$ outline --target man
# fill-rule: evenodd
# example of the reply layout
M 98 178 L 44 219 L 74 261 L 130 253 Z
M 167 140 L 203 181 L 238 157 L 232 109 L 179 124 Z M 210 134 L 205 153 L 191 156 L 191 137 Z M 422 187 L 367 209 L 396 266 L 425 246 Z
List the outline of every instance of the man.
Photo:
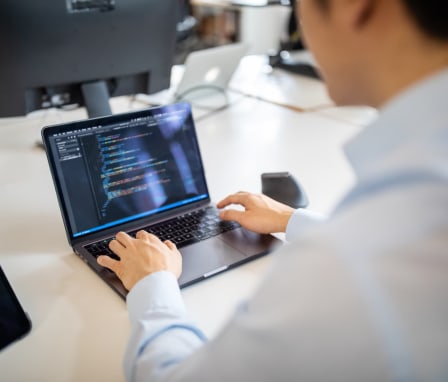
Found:
M 448 103 L 448 3 L 435 0 L 301 0 L 299 4 L 302 28 L 308 45 L 317 59 L 333 99 L 339 104 L 366 104 L 380 109 L 379 119 L 348 144 L 346 151 L 357 176 L 357 183 L 327 221 L 309 225 L 305 230 L 297 228 L 307 220 L 300 213 L 262 196 L 243 193 L 231 195 L 217 205 L 222 208 L 235 204 L 243 205 L 246 211 L 222 210 L 222 219 L 235 219 L 244 226 L 259 232 L 285 231 L 297 238 L 276 255 L 276 263 L 250 302 L 240 309 L 216 338 L 207 344 L 200 330 L 188 321 L 176 280 L 181 271 L 181 258 L 174 245 L 141 231 L 135 240 L 120 232 L 110 246 L 122 260 L 99 258 L 100 263 L 116 272 L 130 292 L 127 300 L 133 332 L 124 360 L 128 380 L 178 381 L 448 381 Z

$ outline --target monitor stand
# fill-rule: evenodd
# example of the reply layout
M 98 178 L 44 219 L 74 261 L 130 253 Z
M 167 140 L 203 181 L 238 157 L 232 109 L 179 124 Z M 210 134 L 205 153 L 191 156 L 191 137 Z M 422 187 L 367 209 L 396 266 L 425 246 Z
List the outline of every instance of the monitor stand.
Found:
M 81 90 L 83 98 L 84 103 L 88 114 L 88 118 L 94 118 L 113 114 L 112 111 L 109 100 L 109 93 L 106 81 L 93 81 L 91 82 L 81 84 Z M 35 146 L 39 148 L 44 149 L 43 142 L 40 140 L 35 143 Z
M 87 112 L 89 118 L 101 117 L 102 116 L 111 115 L 112 112 L 109 101 L 109 93 L 106 81 L 94 81 L 81 84 L 81 88 Z

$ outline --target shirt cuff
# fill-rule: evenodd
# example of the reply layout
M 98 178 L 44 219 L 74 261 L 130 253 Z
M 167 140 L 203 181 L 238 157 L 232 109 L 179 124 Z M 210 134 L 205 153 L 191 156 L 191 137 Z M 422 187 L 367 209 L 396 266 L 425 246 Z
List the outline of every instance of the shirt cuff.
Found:
M 291 242 L 303 232 L 303 231 L 311 226 L 314 226 L 315 224 L 326 220 L 327 216 L 310 210 L 302 209 L 297 209 L 291 217 L 288 222 L 286 229 L 286 241 Z
M 134 322 L 142 317 L 148 311 L 168 311 L 180 316 L 185 315 L 186 311 L 185 306 L 180 291 L 177 279 L 171 272 L 165 271 L 160 271 L 147 276 L 135 284 L 128 294 L 126 299 L 130 320 Z

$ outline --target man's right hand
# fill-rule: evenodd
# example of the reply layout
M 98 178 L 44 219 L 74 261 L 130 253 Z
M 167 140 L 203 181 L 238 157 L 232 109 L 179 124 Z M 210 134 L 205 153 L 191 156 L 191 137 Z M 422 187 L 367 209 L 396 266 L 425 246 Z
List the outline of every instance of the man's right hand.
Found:
M 234 220 L 240 224 L 245 228 L 258 233 L 266 233 L 285 232 L 289 220 L 295 210 L 292 208 L 262 194 L 254 194 L 246 192 L 239 192 L 228 196 L 218 203 L 217 207 L 222 209 L 231 205 L 239 205 L 245 208 L 243 211 L 234 209 L 225 209 L 220 212 L 220 217 L 224 220 Z

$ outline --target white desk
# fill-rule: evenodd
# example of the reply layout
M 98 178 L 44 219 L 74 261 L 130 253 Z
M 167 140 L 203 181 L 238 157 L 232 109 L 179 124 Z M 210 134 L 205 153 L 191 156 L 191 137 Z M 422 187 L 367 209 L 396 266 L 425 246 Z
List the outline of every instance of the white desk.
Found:
M 44 153 L 33 146 L 43 125 L 84 116 L 81 110 L 71 112 L 47 112 L 24 118 L 0 120 L 0 208 L 2 215 L 0 226 L 0 262 L 33 322 L 33 328 L 30 335 L 0 353 L 1 380 L 10 382 L 57 381 L 123 381 L 122 358 L 129 331 L 125 303 L 96 276 L 71 250 L 67 243 Z M 215 200 L 240 189 L 260 191 L 260 173 L 268 171 L 290 171 L 299 179 L 308 192 L 312 208 L 324 212 L 330 209 L 353 180 L 351 172 L 341 152 L 341 145 L 360 129 L 358 122 L 368 120 L 372 114 L 371 110 L 330 109 L 301 113 L 249 97 L 241 97 L 231 108 L 199 120 L 197 129 L 211 192 Z M 190 313 L 211 337 L 215 334 L 240 301 L 250 295 L 275 255 L 271 255 L 182 290 Z M 324 92 L 324 87 L 316 81 L 295 77 L 280 72 L 273 75 L 281 78 L 278 85 L 289 91 L 294 83 L 299 88 L 307 88 L 310 95 Z M 130 108 L 124 99 L 116 99 L 113 106 L 115 111 Z M 290 99 L 294 105 L 301 99 Z

